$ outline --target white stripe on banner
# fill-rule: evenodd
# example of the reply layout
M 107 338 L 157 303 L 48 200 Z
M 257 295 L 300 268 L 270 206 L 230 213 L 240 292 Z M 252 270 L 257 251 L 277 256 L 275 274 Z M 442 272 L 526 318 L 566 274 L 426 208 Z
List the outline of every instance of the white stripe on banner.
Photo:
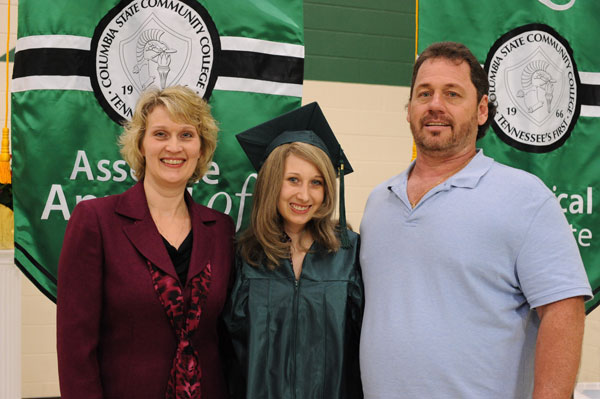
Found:
M 582 84 L 599 85 L 600 85 L 600 73 L 586 72 L 579 72 L 580 80 Z
M 69 49 L 90 50 L 91 46 L 91 38 L 69 35 L 38 35 L 36 36 L 30 36 L 19 38 L 16 44 L 16 52 L 24 50 L 40 48 L 62 48 Z
M 30 90 L 69 90 L 92 91 L 90 78 L 81 76 L 31 76 L 12 80 L 12 92 L 20 92 Z M 302 85 L 273 82 L 260 80 L 225 77 L 219 77 L 214 90 L 220 90 L 263 93 L 267 94 L 293 96 L 302 97 Z M 221 45 L 224 50 L 246 51 L 276 55 L 304 58 L 304 46 L 242 37 L 220 37 Z M 84 50 L 91 50 L 91 38 L 68 35 L 36 35 L 17 39 L 16 52 L 24 50 L 40 48 L 64 48 Z
M 304 58 L 304 46 L 300 45 L 276 42 L 251 38 L 239 37 L 221 37 L 221 47 L 225 50 L 246 51 L 277 55 Z M 39 35 L 23 37 L 17 40 L 16 51 L 39 48 L 65 48 L 87 50 L 91 49 L 91 39 L 87 37 L 83 37 L 70 35 Z
M 280 83 L 261 80 L 229 77 L 224 77 L 220 76 L 215 85 L 214 90 L 232 91 L 251 92 L 266 94 L 291 96 L 302 97 L 302 85 L 298 84 Z
M 300 45 L 277 42 L 243 37 L 220 37 L 222 51 L 224 50 L 247 51 L 274 55 L 295 57 L 300 58 L 304 58 L 304 46 Z
M 46 76 L 39 75 L 12 79 L 11 92 L 21 92 L 31 90 L 66 90 L 93 91 L 89 77 L 79 76 Z
M 582 105 L 581 107 L 580 116 L 585 117 L 600 117 L 600 106 L 596 106 Z

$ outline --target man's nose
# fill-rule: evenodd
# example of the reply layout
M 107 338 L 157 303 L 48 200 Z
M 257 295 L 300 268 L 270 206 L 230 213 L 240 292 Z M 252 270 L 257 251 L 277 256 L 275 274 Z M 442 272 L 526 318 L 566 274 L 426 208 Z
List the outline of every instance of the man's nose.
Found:
M 444 108 L 445 106 L 445 102 L 443 97 L 441 93 L 435 93 L 434 92 L 429 103 L 430 108 L 434 110 L 440 110 Z

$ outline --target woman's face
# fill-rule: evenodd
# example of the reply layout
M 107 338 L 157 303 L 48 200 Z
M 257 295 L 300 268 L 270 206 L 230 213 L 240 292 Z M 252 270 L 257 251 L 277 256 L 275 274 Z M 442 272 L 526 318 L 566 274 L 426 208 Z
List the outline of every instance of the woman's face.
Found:
M 201 154 L 201 143 L 199 134 L 193 125 L 179 123 L 172 120 L 170 114 L 164 106 L 157 106 L 150 113 L 147 118 L 145 135 L 142 141 L 141 153 L 145 158 L 145 181 L 162 187 L 180 187 L 184 188 L 195 170 Z
M 299 157 L 291 153 L 285 161 L 282 186 L 279 197 L 277 208 L 284 221 L 284 227 L 286 231 L 300 232 L 305 226 L 312 218 L 323 202 L 324 196 L 324 178 L 321 173 L 314 164 Z

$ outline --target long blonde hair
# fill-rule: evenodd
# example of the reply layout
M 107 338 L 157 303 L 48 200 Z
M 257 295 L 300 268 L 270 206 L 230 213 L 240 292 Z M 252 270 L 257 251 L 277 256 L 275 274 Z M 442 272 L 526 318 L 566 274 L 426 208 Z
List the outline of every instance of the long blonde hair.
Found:
M 305 227 L 315 241 L 327 250 L 335 252 L 339 249 L 340 243 L 335 230 L 336 224 L 333 220 L 333 215 L 336 203 L 336 174 L 329 158 L 322 150 L 310 144 L 299 142 L 294 142 L 276 147 L 268 157 L 259 172 L 255 186 L 250 226 L 242 233 L 238 241 L 239 254 L 251 265 L 256 266 L 264 263 L 269 269 L 273 269 L 279 265 L 281 259 L 289 257 L 290 251 L 290 243 L 282 240 L 283 232 L 283 220 L 277 209 L 277 205 L 282 185 L 285 163 L 288 156 L 292 154 L 314 164 L 324 178 L 324 201 Z

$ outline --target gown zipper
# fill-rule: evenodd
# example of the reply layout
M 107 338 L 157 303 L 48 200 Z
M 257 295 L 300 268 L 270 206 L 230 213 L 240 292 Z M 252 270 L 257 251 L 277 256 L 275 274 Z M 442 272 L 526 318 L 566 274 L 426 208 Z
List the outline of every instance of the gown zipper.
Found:
M 299 286 L 300 280 L 295 278 L 295 275 L 293 271 L 293 263 L 292 266 L 292 274 L 294 278 L 294 291 L 293 308 L 294 314 L 293 323 L 294 321 L 293 328 L 292 357 L 292 393 L 292 399 L 296 399 L 296 358 L 297 336 L 297 331 L 299 299 Z
M 299 287 L 301 278 L 304 271 L 305 264 L 306 258 L 307 253 L 302 260 L 302 267 L 299 278 L 296 280 L 292 259 L 292 257 L 289 258 L 290 266 L 294 283 L 294 290 L 293 309 L 294 313 L 293 322 L 293 327 L 292 358 L 292 375 L 291 379 L 292 391 L 292 399 L 296 399 L 296 358 L 297 336 L 298 315 L 299 301 Z

